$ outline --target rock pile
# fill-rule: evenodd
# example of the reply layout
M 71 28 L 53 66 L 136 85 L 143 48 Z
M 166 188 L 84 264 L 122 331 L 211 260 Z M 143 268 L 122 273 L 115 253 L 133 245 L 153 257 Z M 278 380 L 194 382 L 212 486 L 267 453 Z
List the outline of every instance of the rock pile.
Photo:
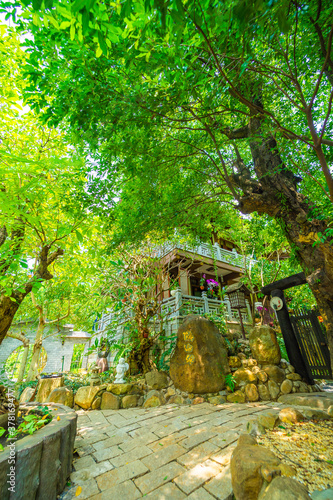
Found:
M 285 360 L 281 358 L 281 354 L 274 330 L 268 326 L 260 326 L 253 329 L 250 334 L 249 341 L 242 341 L 243 345 L 247 343 L 253 357 L 247 358 L 244 352 L 239 352 L 238 355 L 228 357 L 229 366 L 233 376 L 234 386 L 235 391 L 227 396 L 227 401 L 240 403 L 260 401 L 276 400 L 281 396 L 292 393 L 302 393 L 318 391 L 318 387 L 309 385 L 305 382 L 299 374 L 295 373 L 295 368 Z M 228 386 L 230 393 L 232 389 Z

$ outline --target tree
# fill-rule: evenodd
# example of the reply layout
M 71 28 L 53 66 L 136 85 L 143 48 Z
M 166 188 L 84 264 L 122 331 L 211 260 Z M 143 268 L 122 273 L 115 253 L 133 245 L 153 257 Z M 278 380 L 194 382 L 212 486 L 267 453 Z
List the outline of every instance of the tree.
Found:
M 17 102 L 13 101 L 11 107 L 8 103 L 1 109 L 0 138 L 0 246 L 1 250 L 0 263 L 0 344 L 5 336 L 21 303 L 30 292 L 38 290 L 43 282 L 52 279 L 51 268 L 60 257 L 83 239 L 80 229 L 87 216 L 83 206 L 74 201 L 75 192 L 84 186 L 84 163 L 75 150 L 66 143 L 65 135 L 54 129 L 40 126 L 33 113 L 19 114 L 13 107 L 19 104 L 19 94 L 15 94 L 13 88 L 12 99 L 16 96 Z M 13 57 L 13 45 L 17 49 L 15 38 L 8 34 L 1 40 L 2 56 L 8 47 L 7 56 Z M 9 106 L 12 113 L 6 114 Z M 76 183 L 72 182 L 76 175 Z M 19 77 L 16 81 L 20 85 Z
M 54 19 L 50 28 L 43 28 L 36 12 L 34 25 L 29 27 L 34 36 L 28 70 L 34 88 L 28 90 L 30 101 L 40 109 L 47 106 L 46 119 L 57 122 L 65 117 L 77 132 L 78 139 L 88 146 L 90 154 L 95 150 L 104 182 L 94 176 L 93 187 L 105 196 L 105 174 L 122 196 L 121 210 L 129 211 L 131 201 L 136 203 L 138 219 L 147 214 L 142 203 L 142 192 L 149 194 L 156 213 L 160 216 L 161 201 L 168 199 L 167 208 L 171 207 L 172 193 L 176 192 L 176 204 L 188 211 L 213 197 L 221 204 L 231 204 L 245 214 L 265 214 L 277 220 L 302 268 L 323 316 L 333 358 L 333 260 L 331 219 L 333 194 L 333 182 L 330 170 L 332 140 L 328 139 L 332 128 L 332 6 L 309 0 L 301 5 L 293 2 L 240 1 L 220 2 L 180 2 L 175 0 L 167 3 L 128 2 L 114 8 L 99 1 L 91 10 L 80 4 L 71 5 L 71 17 L 58 7 L 43 16 Z M 197 188 L 199 178 L 204 184 L 204 190 Z M 54 96 L 52 102 L 47 101 L 49 92 Z M 114 189 L 107 203 L 113 203 Z
M 121 246 L 113 256 L 113 260 L 103 269 L 100 284 L 102 286 L 101 293 L 108 298 L 108 310 L 111 311 L 112 319 L 109 329 L 109 337 L 111 342 L 116 340 L 119 335 L 119 328 L 123 331 L 126 338 L 125 347 L 132 365 L 140 372 L 145 373 L 151 370 L 150 350 L 162 334 L 170 312 L 162 309 L 161 302 L 164 297 L 165 292 L 178 287 L 179 271 L 179 263 L 167 262 L 158 255 L 159 248 L 155 245 L 146 243 L 138 248 Z M 121 347 L 117 343 L 117 348 Z

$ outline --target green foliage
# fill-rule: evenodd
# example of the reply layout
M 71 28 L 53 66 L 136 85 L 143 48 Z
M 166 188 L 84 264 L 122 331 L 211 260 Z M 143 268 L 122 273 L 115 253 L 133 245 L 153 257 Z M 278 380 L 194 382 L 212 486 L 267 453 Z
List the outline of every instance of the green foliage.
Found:
M 226 386 L 230 388 L 231 392 L 234 392 L 235 384 L 236 381 L 235 380 L 234 376 L 230 373 L 224 376 L 226 377 L 224 378 Z
M 158 338 L 158 342 L 162 344 L 162 348 L 163 352 L 158 351 L 155 356 L 154 361 L 158 370 L 161 371 L 169 371 L 170 367 L 170 360 L 176 346 L 178 334 L 176 333 L 168 336 L 164 335 L 165 334 L 160 334 Z
M 277 341 L 279 345 L 281 353 L 281 357 L 289 362 L 289 360 L 285 345 L 284 340 L 282 334 L 277 334 Z
M 27 382 L 22 382 L 16 385 L 17 394 L 18 400 L 25 388 L 29 387 L 34 388 L 37 386 L 38 382 L 38 380 L 35 380 Z
M 63 373 L 64 379 L 64 385 L 72 389 L 73 393 L 75 394 L 80 387 L 87 386 L 91 383 L 90 382 L 87 376 L 78 374 L 65 373 L 64 375 Z

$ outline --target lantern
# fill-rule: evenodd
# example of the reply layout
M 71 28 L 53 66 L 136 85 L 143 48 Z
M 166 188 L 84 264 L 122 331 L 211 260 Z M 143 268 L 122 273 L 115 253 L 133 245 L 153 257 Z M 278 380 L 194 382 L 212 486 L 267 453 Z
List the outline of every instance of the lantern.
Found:
M 226 293 L 229 299 L 230 303 L 231 309 L 235 309 L 239 311 L 240 322 L 241 326 L 243 339 L 245 339 L 245 331 L 242 317 L 241 313 L 241 309 L 245 309 L 246 307 L 245 296 L 246 292 L 250 293 L 249 289 L 245 285 L 241 283 L 237 283 L 232 285 L 231 285 L 226 288 Z

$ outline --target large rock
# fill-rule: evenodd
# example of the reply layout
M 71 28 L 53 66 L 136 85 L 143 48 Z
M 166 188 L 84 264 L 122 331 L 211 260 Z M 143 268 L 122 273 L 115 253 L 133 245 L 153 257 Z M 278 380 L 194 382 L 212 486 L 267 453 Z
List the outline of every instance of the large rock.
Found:
M 173 381 L 176 388 L 186 392 L 198 394 L 220 392 L 225 386 L 225 375 L 230 373 L 227 350 L 223 339 L 218 329 L 213 322 L 199 316 L 192 316 L 188 316 L 178 331 L 177 342 L 175 350 L 170 362 L 170 376 Z
M 120 406 L 120 398 L 116 395 L 113 394 L 109 392 L 104 392 L 102 395 L 101 405 L 100 406 L 101 410 L 118 410 Z
M 257 445 L 256 440 L 249 435 L 240 435 L 237 445 L 232 455 L 230 464 L 231 468 L 232 482 L 233 490 L 236 500 L 257 500 L 258 496 L 263 485 L 264 479 L 261 472 L 262 467 L 269 467 L 271 472 L 275 471 L 280 474 L 279 469 L 280 461 L 271 451 L 264 447 Z
M 167 402 L 166 401 L 164 397 L 159 391 L 155 390 L 150 390 L 146 396 L 145 401 L 143 405 L 143 407 L 147 408 L 159 406 L 163 405 Z
M 137 407 L 138 397 L 138 396 L 133 394 L 134 395 L 127 395 L 123 397 L 122 402 L 122 408 L 126 409 L 127 408 Z
M 145 378 L 147 385 L 151 387 L 152 389 L 159 390 L 168 387 L 168 385 L 169 381 L 168 376 L 165 372 L 152 371 L 147 373 L 146 372 Z
M 304 418 L 303 414 L 296 409 L 291 407 L 287 408 L 285 408 L 280 411 L 279 416 L 280 421 L 283 422 L 293 424 L 300 422 L 304 420 Z
M 228 395 L 227 396 L 227 401 L 233 403 L 245 403 L 245 395 L 242 391 L 238 390 L 233 393 Z
M 88 386 L 84 386 L 79 388 L 75 395 L 75 404 L 76 404 L 81 407 L 81 408 L 86 409 L 90 408 L 93 401 L 101 389 L 100 386 L 96 386 L 92 387 Z
M 286 379 L 284 370 L 275 365 L 267 365 L 264 370 L 270 379 L 279 384 L 280 384 Z
M 259 400 L 259 396 L 257 388 L 255 384 L 247 384 L 245 387 L 245 396 L 247 401 L 251 402 L 255 402 Z
M 246 368 L 240 368 L 234 372 L 233 376 L 235 380 L 235 383 L 237 387 L 241 387 L 247 384 L 254 383 L 258 382 L 257 381 L 257 375 L 250 370 Z
M 290 380 L 287 379 L 283 381 L 281 385 L 281 392 L 284 394 L 289 394 L 292 390 L 293 384 L 291 380 Z
M 20 403 L 24 403 L 33 401 L 35 393 L 35 388 L 30 387 L 26 387 L 23 391 L 20 397 L 19 401 Z
M 132 390 L 133 384 L 123 383 L 125 384 L 112 383 L 107 386 L 107 391 L 117 395 L 127 394 L 128 393 Z
M 228 361 L 230 368 L 234 368 L 236 369 L 241 367 L 242 365 L 241 359 L 237 356 L 229 356 Z
M 271 398 L 269 391 L 266 385 L 262 384 L 258 384 L 258 388 L 259 394 L 261 400 L 266 401 L 270 400 Z
M 62 404 L 71 408 L 73 407 L 74 403 L 74 397 L 72 389 L 71 389 L 67 387 L 60 387 L 55 389 L 51 392 L 51 393 L 48 399 L 48 402 L 52 402 L 60 404 Z
M 49 378 L 41 379 L 39 380 L 37 394 L 35 400 L 38 402 L 46 402 L 49 396 L 54 389 L 65 386 L 64 385 L 64 377 L 62 376 L 60 377 Z
M 279 364 L 281 359 L 281 354 L 274 330 L 268 326 L 264 325 L 262 326 L 253 328 L 249 335 L 250 347 L 252 354 L 253 358 L 257 360 L 259 364 L 263 365 L 268 364 Z
M 318 393 L 304 394 L 293 394 L 283 395 L 279 397 L 278 401 L 284 404 L 295 405 L 308 406 L 312 408 L 316 408 L 325 410 L 329 408 L 333 403 L 333 393 L 325 392 L 316 392 Z
M 295 480 L 288 477 L 282 477 L 275 477 L 262 493 L 259 498 L 259 500 L 310 500 L 311 498 L 305 486 L 299 483 Z
M 272 400 L 276 400 L 277 399 L 280 392 L 280 388 L 278 384 L 274 381 L 273 380 L 269 380 L 268 385 L 268 389 Z

